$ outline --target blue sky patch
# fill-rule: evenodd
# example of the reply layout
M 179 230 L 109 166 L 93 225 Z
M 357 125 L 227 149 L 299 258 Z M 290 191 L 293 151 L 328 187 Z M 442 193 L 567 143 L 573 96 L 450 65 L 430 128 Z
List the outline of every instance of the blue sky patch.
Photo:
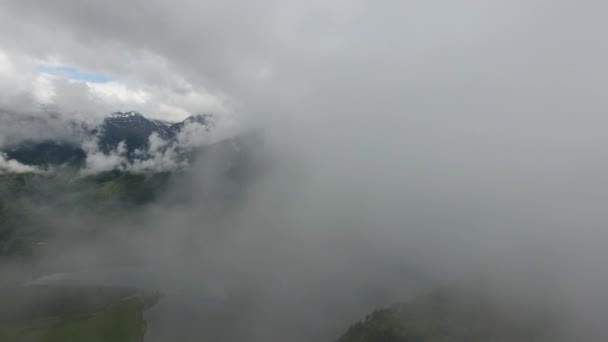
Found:
M 68 78 L 70 79 L 95 83 L 106 83 L 112 80 L 111 78 L 105 75 L 98 73 L 94 73 L 83 71 L 75 66 L 65 65 L 39 65 L 37 69 L 41 72 Z

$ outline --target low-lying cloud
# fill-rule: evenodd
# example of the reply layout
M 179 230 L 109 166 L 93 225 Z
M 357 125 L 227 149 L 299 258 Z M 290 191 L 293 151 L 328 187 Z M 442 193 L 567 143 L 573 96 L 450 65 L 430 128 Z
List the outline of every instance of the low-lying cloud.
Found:
M 34 166 L 28 165 L 23 164 L 13 159 L 9 159 L 6 154 L 0 152 L 0 173 L 32 173 L 41 172 L 41 170 Z

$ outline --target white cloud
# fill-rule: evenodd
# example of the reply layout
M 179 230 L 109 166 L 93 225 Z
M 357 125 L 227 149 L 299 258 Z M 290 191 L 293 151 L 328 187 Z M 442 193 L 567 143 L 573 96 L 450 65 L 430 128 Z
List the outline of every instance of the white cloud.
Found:
M 128 165 L 126 169 L 131 172 L 139 173 L 144 172 L 158 172 L 173 171 L 188 166 L 188 161 L 176 151 L 176 145 L 163 139 L 154 133 L 149 138 L 149 149 L 143 158 L 135 159 Z
M 82 172 L 85 176 L 86 175 L 115 170 L 124 170 L 127 163 L 126 152 L 126 145 L 124 142 L 120 142 L 116 148 L 108 153 L 105 153 L 98 148 L 98 139 L 94 139 L 84 142 L 82 146 L 86 154 L 86 165 Z
M 98 121 L 110 112 L 117 111 L 136 110 L 151 118 L 173 121 L 179 121 L 192 114 L 212 112 L 216 114 L 226 113 L 229 101 L 225 95 L 211 93 L 202 87 L 194 85 L 176 71 L 165 59 L 150 53 L 132 55 L 130 72 L 123 74 L 118 78 L 107 74 L 109 81 L 99 82 L 91 81 L 79 76 L 80 68 L 64 62 L 56 56 L 48 56 L 42 59 L 13 51 L 0 50 L 0 106 L 19 112 L 31 112 L 39 110 L 40 106 L 51 108 L 64 115 L 88 121 Z M 57 68 L 58 64 L 67 68 L 73 73 L 49 73 L 48 69 Z M 94 70 L 93 75 L 106 77 L 103 73 Z M 82 72 L 86 76 L 90 74 Z
M 147 103 L 150 99 L 150 94 L 140 89 L 133 89 L 122 83 L 114 81 L 111 82 L 103 83 L 85 82 L 90 89 L 91 93 L 98 97 L 107 103 L 123 103 L 126 105 L 141 105 Z
M 228 115 L 220 117 L 214 116 L 207 116 L 205 126 L 195 121 L 186 122 L 182 130 L 178 133 L 177 138 L 178 145 L 191 148 L 195 148 L 205 145 L 216 143 L 225 139 L 236 136 L 241 129 L 239 122 L 234 118 Z
M 34 166 L 22 164 L 16 160 L 12 159 L 8 159 L 7 155 L 3 153 L 0 153 L 0 173 L 35 173 L 42 172 L 40 169 Z
M 53 103 L 53 99 L 55 96 L 55 90 L 53 84 L 55 76 L 46 73 L 42 73 L 34 79 L 32 91 L 35 99 L 40 103 L 49 104 Z

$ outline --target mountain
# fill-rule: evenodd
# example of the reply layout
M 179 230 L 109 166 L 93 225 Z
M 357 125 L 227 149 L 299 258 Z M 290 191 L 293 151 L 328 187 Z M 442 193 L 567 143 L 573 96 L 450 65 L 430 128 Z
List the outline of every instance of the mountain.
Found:
M 147 151 L 149 146 L 149 139 L 152 134 L 156 134 L 170 145 L 175 144 L 178 134 L 183 131 L 185 127 L 192 125 L 203 125 L 205 131 L 210 131 L 214 125 L 213 116 L 209 114 L 199 115 L 193 115 L 178 123 L 149 119 L 134 110 L 126 112 L 115 112 L 105 118 L 101 124 L 92 129 L 86 129 L 85 123 L 70 122 L 66 123 L 69 129 L 80 132 L 82 140 L 97 138 L 98 149 L 104 153 L 108 154 L 116 150 L 120 144 L 124 142 L 127 157 L 131 159 L 142 156 L 141 151 Z M 57 140 L 27 141 L 16 144 L 5 146 L 0 152 L 5 153 L 8 159 L 13 159 L 23 164 L 40 166 L 44 167 L 69 163 L 81 165 L 86 158 L 86 154 L 82 147 L 75 143 L 73 138 L 72 140 Z
M 173 134 L 168 125 L 152 120 L 148 119 L 139 113 L 132 111 L 128 112 L 116 112 L 105 118 L 102 124 L 98 129 L 100 133 L 99 146 L 101 150 L 107 153 L 116 148 L 124 140 L 128 153 L 133 153 L 136 149 L 143 150 L 147 149 L 148 144 L 148 140 L 151 134 L 155 133 L 164 139 L 169 139 Z
M 56 141 L 44 141 L 40 142 L 27 142 L 5 149 L 4 152 L 9 159 L 14 159 L 23 164 L 30 165 L 56 165 L 71 162 L 79 163 L 85 159 L 86 155 L 80 147 L 68 142 Z
M 116 112 L 105 118 L 102 125 L 96 129 L 100 134 L 99 145 L 103 152 L 109 152 L 116 148 L 124 140 L 128 153 L 132 153 L 136 150 L 147 150 L 150 136 L 155 133 L 164 140 L 170 141 L 176 137 L 186 126 L 193 125 L 198 125 L 205 126 L 207 131 L 213 126 L 213 116 L 209 114 L 197 115 L 193 115 L 178 123 L 172 123 L 160 120 L 154 120 L 148 119 L 138 112 L 132 111 L 127 112 Z
M 178 133 L 184 129 L 187 125 L 196 124 L 204 126 L 209 130 L 214 124 L 213 121 L 213 116 L 209 114 L 203 114 L 201 115 L 194 115 L 190 116 L 181 122 L 176 123 L 171 125 L 169 128 L 170 133 L 174 135 Z
M 252 178 L 256 176 L 263 165 L 254 156 L 253 149 L 261 143 L 260 136 L 251 132 L 208 144 L 181 147 L 180 133 L 192 125 L 202 125 L 196 129 L 188 130 L 187 134 L 202 134 L 213 129 L 212 116 L 192 116 L 180 123 L 172 124 L 150 120 L 135 112 L 110 114 L 97 128 L 87 130 L 87 143 L 98 142 L 99 151 L 93 151 L 74 142 L 57 140 L 29 141 L 2 148 L 0 158 L 13 159 L 23 164 L 36 166 L 47 172 L 0 172 L 0 256 L 25 256 L 36 254 L 39 242 L 48 240 L 47 236 L 65 230 L 65 222 L 50 222 L 44 218 L 50 213 L 63 213 L 57 216 L 95 218 L 95 222 L 109 223 L 163 198 L 170 198 L 171 203 L 186 203 L 194 199 L 203 203 L 209 212 L 218 216 L 238 206 L 243 193 Z M 116 167 L 90 171 L 88 158 L 114 158 L 116 154 L 103 156 L 103 151 L 112 151 L 123 141 L 130 156 L 119 155 L 123 159 Z M 148 150 L 150 134 L 157 134 L 166 140 L 163 149 L 140 153 L 135 150 Z M 186 192 L 177 190 L 190 186 L 197 183 L 201 191 Z M 201 184 L 201 174 L 214 181 Z M 181 166 L 174 168 L 161 167 L 168 162 Z
M 152 121 L 157 125 L 162 126 L 169 127 L 175 123 L 173 123 L 168 121 L 160 120 L 156 120 L 156 119 Z

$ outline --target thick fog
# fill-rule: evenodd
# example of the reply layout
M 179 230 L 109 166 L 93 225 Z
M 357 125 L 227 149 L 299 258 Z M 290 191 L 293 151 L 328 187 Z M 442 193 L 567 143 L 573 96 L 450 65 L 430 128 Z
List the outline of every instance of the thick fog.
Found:
M 203 157 L 186 179 L 176 180 L 166 197 L 126 220 L 125 227 L 138 227 L 137 233 L 113 233 L 91 245 L 67 247 L 65 259 L 86 262 L 119 256 L 148 265 L 183 289 L 212 287 L 217 292 L 247 296 L 247 315 L 230 327 L 251 341 L 334 339 L 351 323 L 370 311 L 436 286 L 455 283 L 492 290 L 500 302 L 524 313 L 545 309 L 565 320 L 553 340 L 601 341 L 608 337 L 602 318 L 607 312 L 608 270 L 606 260 L 608 178 L 605 148 L 608 144 L 605 89 L 608 26 L 603 15 L 608 7 L 600 2 L 548 1 L 334 1 L 282 2 L 210 1 L 56 1 L 4 0 L 0 2 L 0 43 L 7 60 L 25 56 L 33 61 L 56 61 L 112 76 L 129 94 L 144 91 L 148 102 L 94 96 L 91 102 L 52 86 L 55 96 L 47 99 L 62 115 L 95 116 L 110 108 L 150 110 L 149 115 L 176 119 L 188 112 L 236 113 L 265 136 L 263 146 L 255 149 L 260 174 L 245 187 L 234 189 L 221 178 L 222 156 Z M 31 99 L 37 83 L 15 76 L 23 87 L 13 87 L 13 78 L 0 79 L 0 102 L 10 113 L 40 113 Z M 234 202 L 226 210 L 209 195 L 230 192 Z M 7 74 L 21 68 L 14 63 L 0 71 Z M 0 155 L 0 169 L 8 164 Z

